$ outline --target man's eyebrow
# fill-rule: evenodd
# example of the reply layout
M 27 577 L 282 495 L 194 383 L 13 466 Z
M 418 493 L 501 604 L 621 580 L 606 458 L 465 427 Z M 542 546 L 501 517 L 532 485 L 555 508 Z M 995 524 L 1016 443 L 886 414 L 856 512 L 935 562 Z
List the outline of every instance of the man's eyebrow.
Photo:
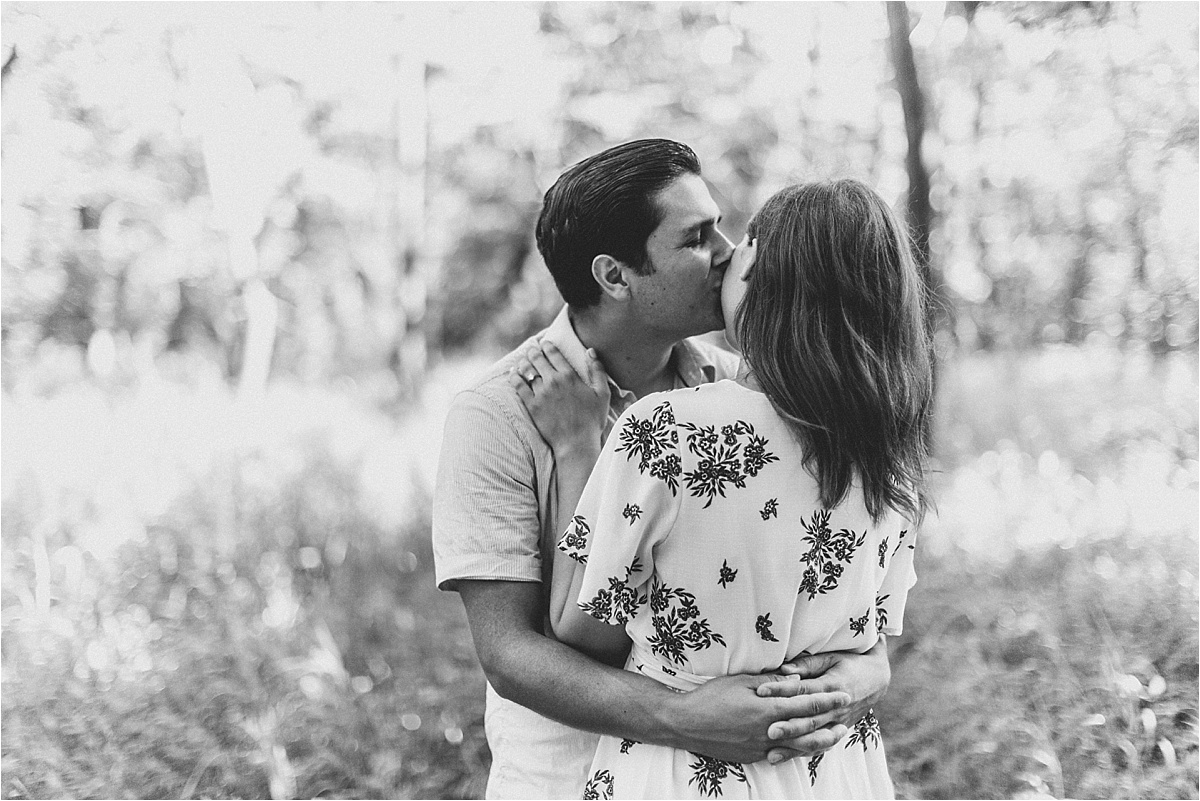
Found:
M 718 225 L 721 219 L 721 215 L 719 214 L 712 217 L 707 218 L 693 223 L 684 229 L 684 232 L 690 234 L 701 230 L 706 227 Z

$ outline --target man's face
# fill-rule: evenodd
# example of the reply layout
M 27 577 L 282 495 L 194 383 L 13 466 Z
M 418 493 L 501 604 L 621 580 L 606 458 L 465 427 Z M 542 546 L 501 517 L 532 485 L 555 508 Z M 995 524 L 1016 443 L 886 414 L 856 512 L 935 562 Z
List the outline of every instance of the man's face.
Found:
M 648 264 L 654 271 L 648 275 L 630 275 L 629 281 L 634 308 L 639 320 L 652 330 L 670 339 L 679 339 L 722 328 L 721 289 L 722 279 L 732 252 L 732 244 L 719 230 L 720 211 L 700 176 L 687 173 L 672 182 L 655 197 L 663 218 L 646 242 Z

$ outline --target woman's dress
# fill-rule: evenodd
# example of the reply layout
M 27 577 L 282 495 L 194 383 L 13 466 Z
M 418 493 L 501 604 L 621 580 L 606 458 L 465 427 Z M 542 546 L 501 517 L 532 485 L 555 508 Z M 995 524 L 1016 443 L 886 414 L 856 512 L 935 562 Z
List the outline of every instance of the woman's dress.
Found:
M 634 644 L 626 667 L 684 692 L 715 676 L 770 671 L 799 654 L 846 650 L 864 652 L 876 645 L 879 634 L 899 635 L 907 593 L 914 583 L 912 531 L 900 516 L 891 512 L 877 525 L 867 515 L 859 485 L 836 508 L 825 509 L 819 501 L 817 483 L 802 465 L 802 451 L 764 394 L 728 381 L 650 395 L 631 406 L 614 427 L 559 548 L 586 568 L 578 606 L 600 620 L 625 627 Z M 891 798 L 893 794 L 877 720 L 868 712 L 841 742 L 821 755 L 780 763 L 730 763 L 687 751 L 611 737 L 602 737 L 583 798 Z

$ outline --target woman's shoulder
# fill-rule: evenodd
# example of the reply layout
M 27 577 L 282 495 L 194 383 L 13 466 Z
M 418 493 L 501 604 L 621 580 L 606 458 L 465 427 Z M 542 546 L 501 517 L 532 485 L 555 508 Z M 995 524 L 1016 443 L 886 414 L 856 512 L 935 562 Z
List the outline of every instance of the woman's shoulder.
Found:
M 663 423 L 688 427 L 720 427 L 740 421 L 756 426 L 765 425 L 769 427 L 780 421 L 772 406 L 762 393 L 746 388 L 732 380 L 725 379 L 701 385 L 648 394 L 629 406 L 622 415 L 623 420 L 631 418 L 635 421 L 650 420 L 657 425 Z

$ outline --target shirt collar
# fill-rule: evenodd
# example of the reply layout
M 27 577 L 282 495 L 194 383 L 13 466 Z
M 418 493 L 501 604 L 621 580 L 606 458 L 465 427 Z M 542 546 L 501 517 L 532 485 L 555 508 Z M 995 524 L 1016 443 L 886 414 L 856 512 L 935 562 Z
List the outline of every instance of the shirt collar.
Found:
M 717 367 L 704 351 L 685 339 L 673 347 L 672 360 L 677 375 L 675 388 L 694 387 L 716 380 Z M 569 364 L 581 375 L 586 375 L 587 361 L 586 349 L 578 337 L 569 318 L 568 307 L 564 306 L 544 333 L 542 337 L 554 343 Z M 635 399 L 632 393 L 618 386 L 610 377 L 609 382 L 615 407 L 618 399 L 626 400 L 626 406 Z

